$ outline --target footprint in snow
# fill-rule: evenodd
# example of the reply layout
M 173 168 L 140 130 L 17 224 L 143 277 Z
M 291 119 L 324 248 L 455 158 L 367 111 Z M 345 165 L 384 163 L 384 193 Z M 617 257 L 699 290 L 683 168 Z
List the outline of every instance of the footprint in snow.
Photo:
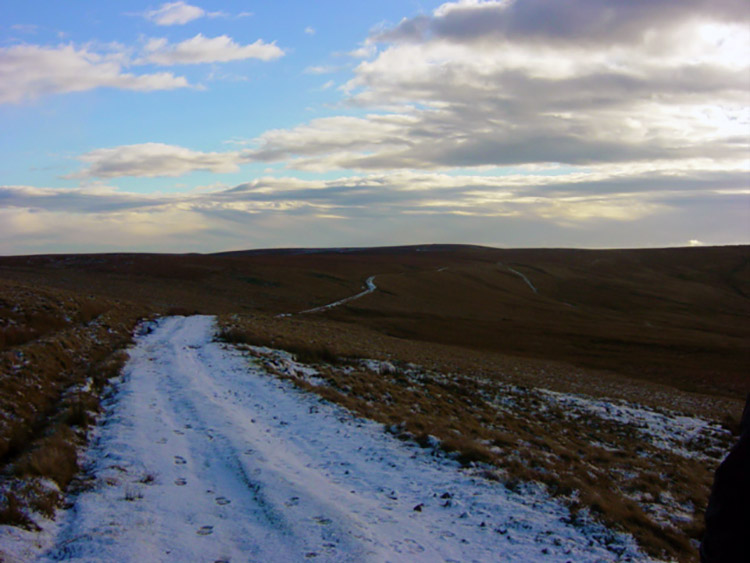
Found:
M 187 463 L 185 459 L 183 457 L 179 456 L 174 456 L 175 464 L 179 465 L 183 465 Z
M 215 502 L 219 505 L 223 506 L 228 504 L 231 503 L 231 500 L 230 500 L 225 497 L 217 497 L 215 500 Z
M 178 429 L 175 429 L 174 432 L 175 434 L 179 435 L 183 435 L 186 434 L 182 431 Z
M 196 533 L 199 535 L 203 536 L 210 535 L 213 533 L 213 526 L 209 525 L 205 525 L 207 526 L 202 526 Z
M 329 554 L 334 553 L 338 546 L 336 543 L 327 542 L 329 543 L 324 543 L 322 546 L 324 551 Z
M 173 482 L 178 486 L 184 486 L 187 484 L 187 480 L 184 478 L 178 478 Z
M 285 501 L 285 506 L 290 507 L 299 505 L 300 498 L 295 496 L 290 498 L 286 503 Z
M 162 445 L 167 443 L 167 439 L 163 437 L 164 438 L 160 438 L 156 443 Z
M 329 525 L 332 523 L 332 519 L 326 518 L 322 516 L 316 516 L 312 518 L 315 522 L 321 525 Z
M 424 552 L 425 550 L 419 543 L 412 539 L 407 538 L 402 541 L 394 541 L 390 546 L 398 553 L 415 554 Z

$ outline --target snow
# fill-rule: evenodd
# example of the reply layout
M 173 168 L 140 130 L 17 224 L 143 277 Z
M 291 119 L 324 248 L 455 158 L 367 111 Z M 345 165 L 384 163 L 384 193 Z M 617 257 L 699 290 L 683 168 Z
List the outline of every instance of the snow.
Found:
M 614 402 L 610 400 L 598 399 L 575 394 L 563 393 L 540 389 L 536 391 L 551 404 L 564 407 L 564 411 L 571 418 L 593 415 L 601 419 L 613 421 L 623 425 L 632 427 L 641 438 L 658 448 L 688 458 L 708 458 L 705 453 L 714 450 L 721 452 L 725 451 L 725 444 L 731 433 L 717 424 L 704 419 L 664 410 L 657 410 L 645 406 L 623 401 Z
M 535 294 L 538 293 L 538 290 L 529 279 L 527 276 L 520 272 L 509 266 L 505 266 L 509 271 L 522 278 L 525 283 L 530 287 Z M 503 266 L 503 263 L 499 263 L 500 266 Z
M 358 561 L 494 561 L 501 557 L 505 561 L 646 561 L 631 538 L 589 521 L 573 524 L 566 508 L 532 484 L 513 491 L 485 477 L 483 467 L 464 469 L 444 454 L 393 438 L 381 425 L 360 418 L 265 372 L 257 358 L 213 341 L 215 319 L 204 316 L 165 318 L 138 333 L 136 345 L 85 458 L 93 485 L 73 499 L 73 508 L 60 512 L 57 523 L 46 523 L 44 532 L 36 535 L 0 526 L 0 549 L 25 561 Z
M 337 301 L 332 303 L 299 312 L 298 314 L 304 314 L 320 312 L 328 310 L 347 303 L 351 302 L 374 292 L 377 288 L 374 282 L 375 276 L 369 276 L 365 283 L 365 289 L 357 294 Z

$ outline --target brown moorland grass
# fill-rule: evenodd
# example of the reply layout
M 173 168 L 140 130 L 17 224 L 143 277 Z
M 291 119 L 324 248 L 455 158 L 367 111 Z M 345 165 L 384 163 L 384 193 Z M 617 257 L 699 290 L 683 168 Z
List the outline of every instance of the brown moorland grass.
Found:
M 750 339 L 750 246 L 625 250 L 515 249 L 441 245 L 424 245 L 409 247 L 338 250 L 253 251 L 207 255 L 165 255 L 133 254 L 0 257 L 0 277 L 117 299 L 125 295 L 156 310 L 213 313 L 265 314 L 294 313 L 359 293 L 366 278 L 375 274 L 378 291 L 345 305 L 312 316 L 368 328 L 383 335 L 466 348 L 479 351 L 563 362 L 582 368 L 606 370 L 699 393 L 743 398 L 748 389 L 747 375 L 750 353 L 745 343 Z M 539 289 L 536 294 L 515 271 L 523 274 Z
M 120 350 L 130 342 L 133 327 L 143 310 L 106 300 L 0 280 L 2 303 L 13 303 L 2 323 L 30 329 L 32 339 L 0 349 L 0 521 L 34 528 L 28 509 L 50 517 L 62 500 L 62 494 L 78 471 L 76 450 L 85 443 L 87 429 L 99 408 L 99 399 L 106 382 L 118 374 L 126 355 Z M 43 486 L 37 478 L 52 479 L 57 485 L 56 491 Z M 39 318 L 49 319 L 40 324 Z

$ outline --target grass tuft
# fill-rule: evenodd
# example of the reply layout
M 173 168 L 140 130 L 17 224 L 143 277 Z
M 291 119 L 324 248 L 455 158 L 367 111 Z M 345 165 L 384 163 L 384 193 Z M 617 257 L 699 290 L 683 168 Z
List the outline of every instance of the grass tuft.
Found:
M 23 508 L 23 504 L 13 492 L 6 492 L 0 502 L 0 524 L 19 527 L 32 531 L 40 531 L 39 527 L 26 513 Z
M 61 490 L 64 490 L 79 470 L 76 448 L 76 436 L 68 426 L 62 426 L 55 434 L 46 438 L 17 465 L 17 472 L 23 476 L 37 476 L 51 479 L 57 483 Z

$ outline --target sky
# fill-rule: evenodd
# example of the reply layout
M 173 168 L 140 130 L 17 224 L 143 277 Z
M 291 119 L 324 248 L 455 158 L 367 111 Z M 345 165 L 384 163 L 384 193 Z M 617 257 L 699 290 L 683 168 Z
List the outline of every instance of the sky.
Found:
M 746 244 L 750 242 L 750 17 L 745 0 L 465 0 L 447 3 L 418 0 L 339 1 L 331 0 L 126 2 L 5 0 L 0 7 L 0 255 L 70 252 L 208 252 L 254 248 L 371 246 L 432 243 L 464 243 L 506 247 L 614 248 Z

